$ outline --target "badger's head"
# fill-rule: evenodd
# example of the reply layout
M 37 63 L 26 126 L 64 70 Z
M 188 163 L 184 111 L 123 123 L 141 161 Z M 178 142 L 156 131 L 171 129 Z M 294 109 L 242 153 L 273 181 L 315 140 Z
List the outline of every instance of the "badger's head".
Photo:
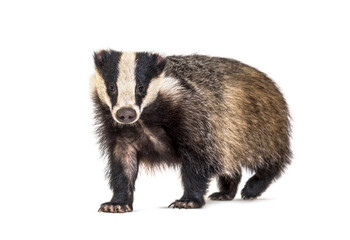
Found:
M 164 58 L 157 54 L 149 53 L 119 52 L 111 50 L 102 50 L 94 53 L 94 58 L 96 73 L 94 77 L 93 88 L 101 102 L 108 106 L 115 121 L 120 124 L 131 124 L 137 122 L 140 117 L 143 110 L 146 107 L 156 99 L 164 76 L 164 70 L 166 62 Z

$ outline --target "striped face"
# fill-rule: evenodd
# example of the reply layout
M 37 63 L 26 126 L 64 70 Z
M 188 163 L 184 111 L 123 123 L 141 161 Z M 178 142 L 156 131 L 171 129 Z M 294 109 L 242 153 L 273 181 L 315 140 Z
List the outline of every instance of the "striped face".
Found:
M 164 77 L 163 71 L 165 66 L 165 59 L 158 55 L 149 53 L 119 52 L 111 50 L 103 50 L 94 54 L 94 60 L 97 72 L 94 81 L 94 88 L 102 102 L 109 106 L 113 117 L 119 124 L 130 124 L 134 123 L 139 119 L 143 109 L 152 102 L 157 96 L 162 80 Z

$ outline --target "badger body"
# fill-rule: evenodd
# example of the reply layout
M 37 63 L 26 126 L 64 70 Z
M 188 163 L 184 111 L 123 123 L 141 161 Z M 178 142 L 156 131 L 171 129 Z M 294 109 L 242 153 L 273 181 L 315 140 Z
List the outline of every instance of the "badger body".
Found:
M 243 199 L 253 199 L 261 195 L 275 179 L 279 177 L 290 162 L 291 153 L 290 146 L 290 125 L 288 108 L 283 96 L 273 81 L 263 73 L 236 60 L 198 55 L 161 57 L 159 54 L 143 52 L 138 53 L 103 50 L 95 53 L 94 57 L 96 72 L 93 78 L 92 96 L 94 103 L 101 149 L 108 159 L 108 176 L 113 195 L 111 201 L 101 204 L 100 211 L 108 212 L 125 212 L 132 211 L 134 185 L 140 164 L 150 168 L 167 165 L 179 166 L 184 190 L 183 196 L 170 205 L 176 208 L 198 208 L 204 205 L 204 197 L 211 179 L 217 177 L 219 191 L 208 196 L 213 200 L 231 200 L 235 197 L 241 177 L 241 169 L 246 168 L 255 173 L 247 182 L 241 193 Z

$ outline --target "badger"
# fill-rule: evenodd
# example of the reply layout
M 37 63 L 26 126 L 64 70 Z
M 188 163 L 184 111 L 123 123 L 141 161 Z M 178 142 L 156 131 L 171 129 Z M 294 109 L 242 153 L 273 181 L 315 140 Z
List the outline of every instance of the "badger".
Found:
M 99 211 L 117 213 L 131 212 L 133 208 L 133 195 L 139 166 L 149 168 L 164 166 L 179 167 L 184 192 L 182 197 L 169 205 L 175 208 L 201 208 L 205 203 L 204 197 L 210 182 L 213 178 L 217 179 L 219 191 L 208 196 L 212 200 L 231 200 L 235 198 L 243 167 L 253 174 L 241 191 L 242 199 L 254 199 L 260 196 L 274 180 L 281 176 L 291 160 L 290 137 L 291 133 L 290 116 L 287 104 L 280 90 L 268 76 L 254 68 L 232 59 L 193 54 L 186 56 L 165 56 L 151 52 L 121 52 L 108 49 L 94 52 L 95 72 L 93 76 L 92 98 L 94 105 L 98 139 L 102 153 L 108 160 L 107 175 L 113 195 L 109 202 L 101 204 Z

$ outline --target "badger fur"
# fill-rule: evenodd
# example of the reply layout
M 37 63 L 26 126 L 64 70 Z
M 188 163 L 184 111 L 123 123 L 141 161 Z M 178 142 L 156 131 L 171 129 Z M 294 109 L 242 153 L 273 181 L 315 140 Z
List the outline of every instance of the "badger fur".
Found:
M 94 59 L 96 71 L 93 78 L 92 98 L 94 103 L 101 150 L 108 159 L 108 177 L 113 196 L 111 200 L 101 205 L 100 212 L 128 212 L 133 210 L 133 191 L 140 164 L 150 168 L 162 165 L 179 166 L 184 190 L 183 196 L 170 205 L 176 208 L 201 208 L 205 203 L 204 196 L 211 178 L 217 177 L 219 191 L 208 196 L 213 200 L 231 200 L 235 197 L 241 177 L 241 171 L 243 167 L 255 173 L 246 183 L 241 193 L 243 199 L 253 199 L 261 195 L 275 179 L 281 175 L 290 161 L 291 154 L 290 145 L 290 124 L 288 108 L 284 98 L 275 83 L 263 73 L 236 60 L 198 55 L 161 57 L 159 54 L 143 52 L 119 52 L 112 50 L 102 50 L 94 53 Z

